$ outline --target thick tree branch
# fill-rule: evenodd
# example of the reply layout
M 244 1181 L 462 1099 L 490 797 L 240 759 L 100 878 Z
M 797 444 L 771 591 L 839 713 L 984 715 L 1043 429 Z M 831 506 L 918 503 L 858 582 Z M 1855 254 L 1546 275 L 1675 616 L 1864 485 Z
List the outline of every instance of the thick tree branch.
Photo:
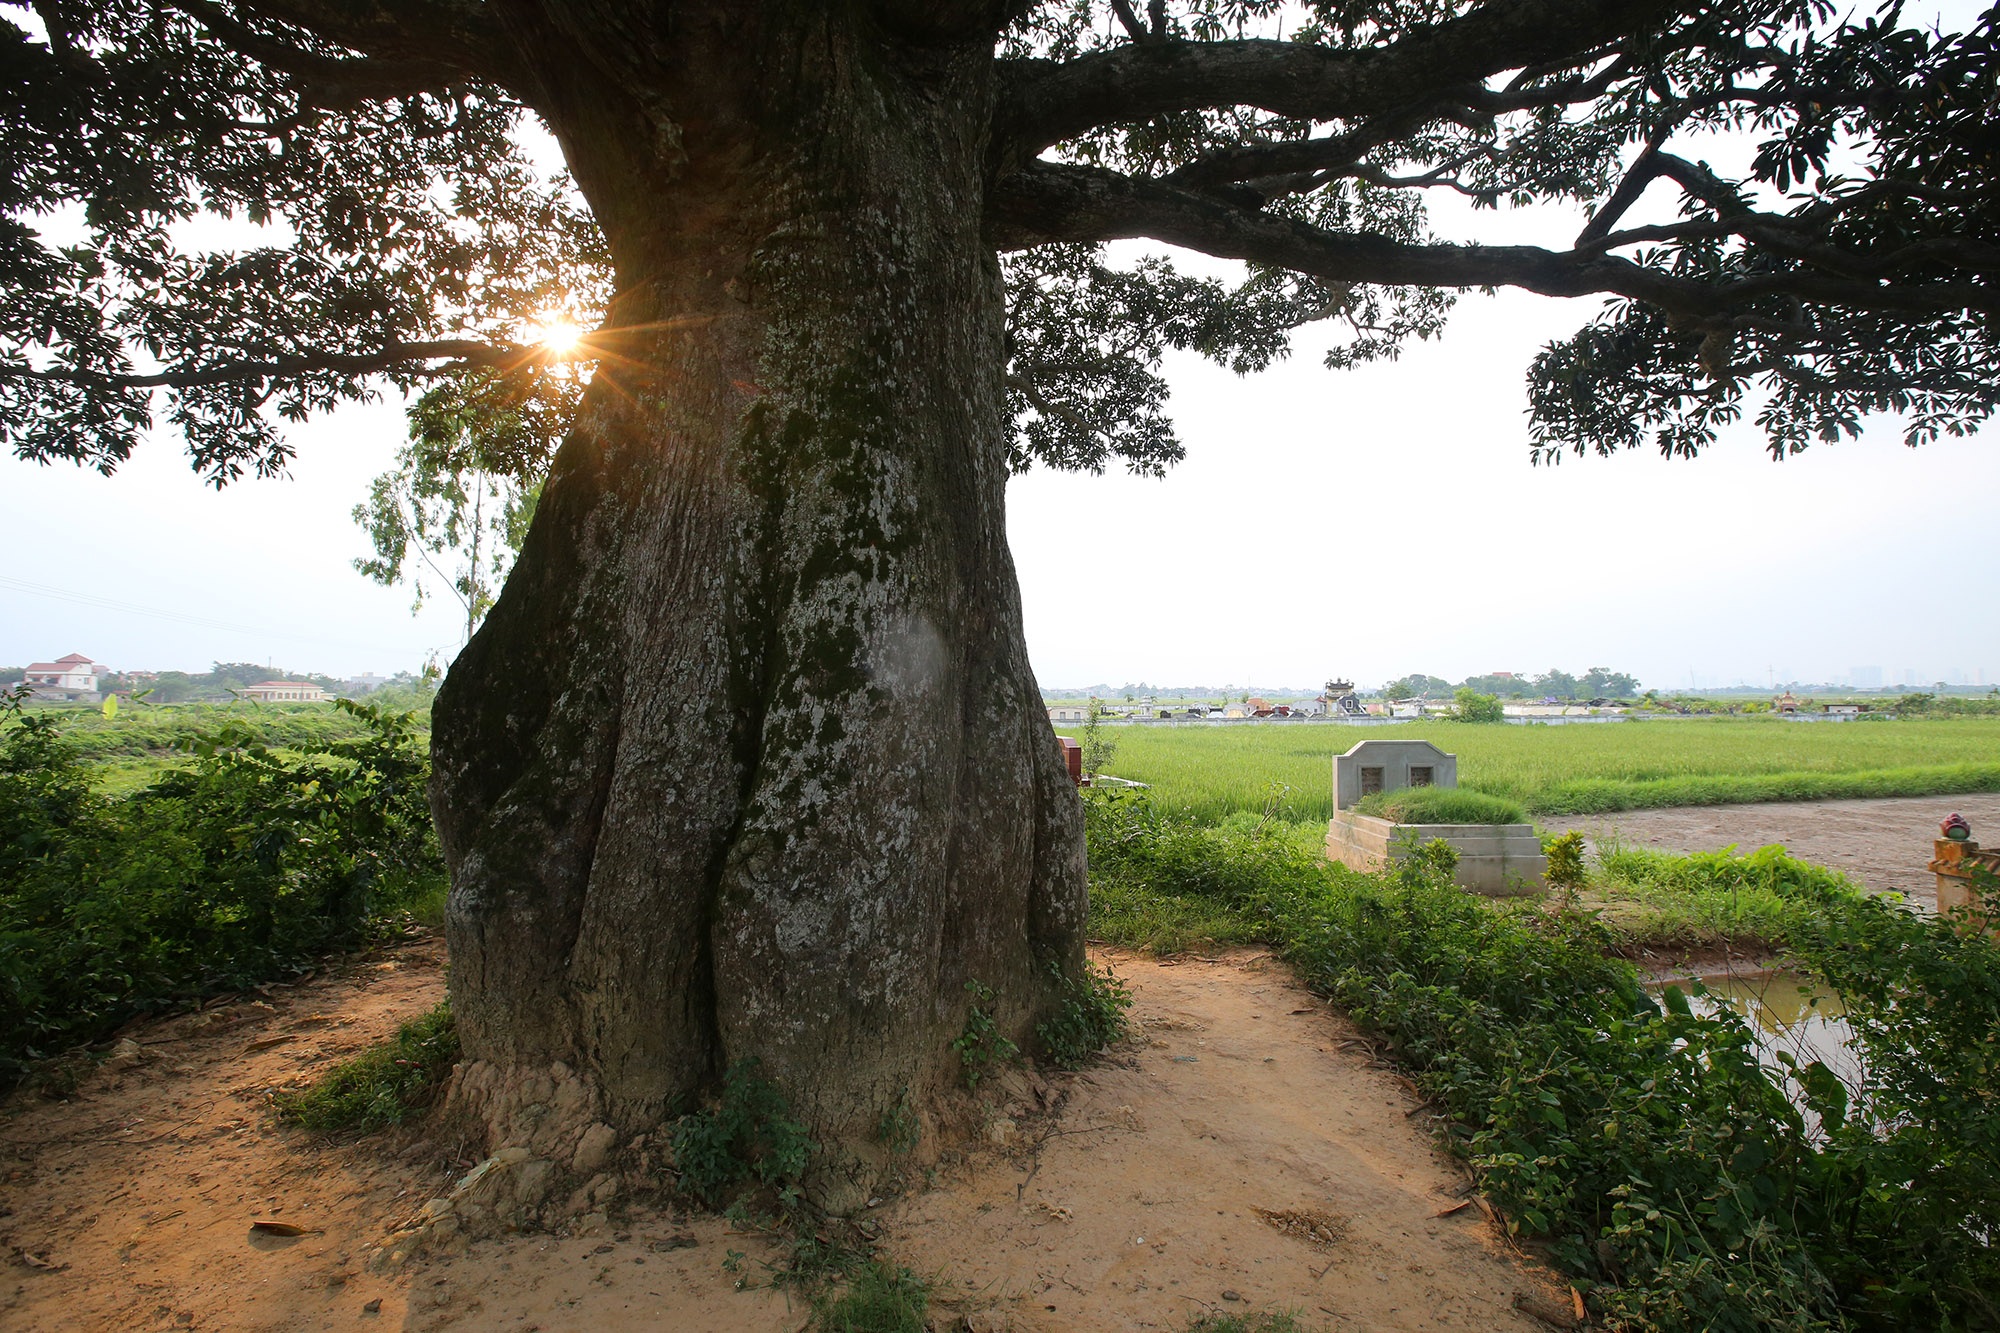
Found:
M 244 24 L 214 0 L 171 0 L 172 5 L 196 20 L 214 38 L 238 53 L 292 76 L 308 100 L 317 106 L 344 107 L 364 102 L 438 91 L 453 84 L 481 77 L 482 71 L 467 61 L 452 62 L 448 52 L 429 56 L 375 56 L 333 57 L 313 52 Z
M 518 87 L 518 69 L 502 31 L 488 7 L 472 0 L 355 0 L 335 5 L 319 0 L 236 0 L 236 12 L 282 23 L 359 54 L 360 59 L 317 57 L 332 62 L 324 71 L 329 85 L 338 88 L 350 76 L 360 89 L 378 81 L 389 85 L 397 74 L 416 75 L 427 68 L 439 80 L 408 91 L 427 91 L 469 78 Z M 288 52 L 313 58 L 277 38 L 261 34 L 236 17 L 224 16 L 240 33 L 273 45 L 275 56 L 238 46 L 246 53 L 311 82 L 317 72 L 284 64 Z M 201 20 L 220 39 L 236 47 L 240 40 L 209 24 L 201 10 L 221 11 L 215 0 L 169 0 Z M 363 98 L 401 94 L 363 91 Z
M 190 388 L 329 372 L 351 376 L 398 371 L 424 377 L 450 374 L 473 366 L 512 371 L 547 358 L 547 351 L 534 345 L 498 344 L 462 339 L 391 345 L 375 352 L 355 354 L 328 352 L 278 355 L 262 360 L 220 362 L 199 367 L 142 374 L 126 374 L 0 364 L 0 380 L 43 380 L 114 389 Z
M 1458 87 L 1477 90 L 1486 78 L 1529 64 L 1590 56 L 1608 41 L 1642 28 L 1672 8 L 1662 0 L 1497 0 L 1465 16 L 1413 33 L 1385 47 L 1352 52 L 1266 39 L 1213 42 L 1156 41 L 1138 42 L 1056 64 L 1040 63 L 1019 67 L 998 120 L 1012 140 L 1014 160 L 1030 159 L 1049 146 L 1101 125 L 1133 122 L 1176 111 L 1242 105 L 1305 120 L 1351 118 L 1392 112 Z
M 1549 296 L 1616 295 L 1646 303 L 1688 322 L 1724 316 L 1758 300 L 1787 297 L 1858 309 L 1926 315 L 1965 310 L 2000 312 L 2000 288 L 1976 282 L 1889 286 L 1877 282 L 1790 270 L 1714 282 L 1664 273 L 1594 249 L 1559 251 L 1538 247 L 1402 243 L 1374 235 L 1336 233 L 1295 219 L 1245 209 L 1203 194 L 1093 168 L 1036 163 L 998 182 L 988 204 L 994 240 L 1003 250 L 1045 243 L 1149 238 L 1214 255 L 1282 267 L 1327 281 L 1443 287 L 1514 286 Z

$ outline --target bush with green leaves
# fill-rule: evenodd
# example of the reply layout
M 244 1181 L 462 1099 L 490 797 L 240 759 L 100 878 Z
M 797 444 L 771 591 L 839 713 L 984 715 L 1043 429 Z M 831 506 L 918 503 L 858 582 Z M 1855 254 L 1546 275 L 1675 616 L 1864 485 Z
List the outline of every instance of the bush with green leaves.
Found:
M 448 1002 L 400 1026 L 393 1039 L 338 1064 L 304 1090 L 280 1093 L 273 1100 L 279 1119 L 317 1134 L 364 1133 L 402 1124 L 430 1108 L 445 1087 L 460 1050 Z
M 798 1200 L 798 1186 L 810 1163 L 814 1146 L 804 1126 L 791 1119 L 789 1104 L 781 1091 L 760 1075 L 758 1063 L 753 1059 L 738 1062 L 728 1070 L 716 1105 L 681 1117 L 671 1131 L 670 1142 L 681 1189 L 708 1207 L 721 1205 L 746 1187 L 761 1185 L 776 1190 L 781 1206 L 789 1208 Z
M 1488 724 L 1505 722 L 1504 707 L 1497 695 L 1480 693 L 1468 687 L 1461 686 L 1455 691 L 1453 708 L 1447 717 L 1456 722 Z
M 1101 969 L 1086 961 L 1083 973 L 1072 979 L 1062 979 L 1059 966 L 1054 969 L 1063 987 L 1063 1004 L 1055 1016 L 1036 1027 L 1036 1032 L 1048 1059 L 1063 1069 L 1079 1068 L 1094 1055 L 1121 1039 L 1127 1030 L 1126 1012 L 1133 1002 L 1129 990 L 1108 967 Z
M 411 718 L 343 704 L 361 726 L 359 734 L 285 755 L 272 750 L 253 734 L 228 729 L 187 742 L 188 764 L 128 798 L 112 800 L 91 792 L 88 771 L 52 716 L 25 714 L 0 723 L 0 923 L 0 1078 L 19 1072 L 24 1062 L 100 1038 L 136 1013 L 285 975 L 325 953 L 360 942 L 377 916 L 438 895 L 445 876 L 424 790 L 429 765 Z
M 1535 913 L 1462 893 L 1428 857 L 1412 857 L 1389 876 L 1364 876 L 1325 861 L 1303 837 L 1194 828 L 1126 802 L 1091 809 L 1092 886 L 1144 883 L 1153 894 L 1206 900 L 1280 946 L 1306 982 L 1381 1036 L 1450 1119 L 1452 1139 L 1517 1232 L 1538 1239 L 1573 1273 L 1609 1326 L 1632 1329 L 1994 1328 L 2000 1275 L 1989 1240 L 2000 1228 L 2000 942 L 1859 892 L 1839 877 L 1773 850 L 1704 862 L 1689 873 L 1710 883 L 1755 884 L 1784 906 L 1784 936 L 1799 963 L 1846 1001 L 1864 1074 L 1849 1090 L 1823 1066 L 1768 1058 L 1738 1015 L 1671 989 L 1656 1003 L 1629 964 L 1606 954 L 1613 936 L 1587 913 Z

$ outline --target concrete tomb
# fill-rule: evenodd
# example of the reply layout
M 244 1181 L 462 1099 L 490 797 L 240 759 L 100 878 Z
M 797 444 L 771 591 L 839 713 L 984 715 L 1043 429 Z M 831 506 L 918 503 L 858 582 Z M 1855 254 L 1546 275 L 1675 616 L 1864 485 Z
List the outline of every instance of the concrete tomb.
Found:
M 1352 807 L 1367 795 L 1419 786 L 1457 787 L 1457 758 L 1427 740 L 1364 740 L 1333 760 L 1334 811 L 1326 840 L 1327 856 L 1359 871 L 1383 869 L 1436 838 L 1450 843 L 1459 854 L 1455 880 L 1463 888 L 1489 895 L 1532 893 L 1541 889 L 1547 861 L 1531 824 L 1402 824 L 1356 812 Z

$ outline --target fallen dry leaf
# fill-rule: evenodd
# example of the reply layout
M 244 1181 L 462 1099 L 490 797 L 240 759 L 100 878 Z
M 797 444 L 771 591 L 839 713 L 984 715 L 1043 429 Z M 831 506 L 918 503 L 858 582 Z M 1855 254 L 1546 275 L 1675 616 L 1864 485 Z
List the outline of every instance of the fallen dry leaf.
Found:
M 251 1232 L 276 1236 L 289 1237 L 323 1234 L 323 1229 L 314 1228 L 310 1229 L 281 1221 L 256 1220 L 251 1223 Z
M 1430 1214 L 1434 1218 L 1441 1218 L 1455 1214 L 1472 1206 L 1472 1200 L 1466 1199 L 1454 1204 L 1449 1205 Z

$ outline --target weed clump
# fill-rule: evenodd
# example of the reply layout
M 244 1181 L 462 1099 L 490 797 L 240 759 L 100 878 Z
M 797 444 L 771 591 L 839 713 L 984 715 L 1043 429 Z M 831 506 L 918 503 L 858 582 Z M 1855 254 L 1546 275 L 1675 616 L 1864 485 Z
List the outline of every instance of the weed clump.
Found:
M 337 1065 L 307 1089 L 277 1094 L 273 1101 L 280 1121 L 320 1134 L 352 1133 L 364 1134 L 404 1123 L 430 1109 L 441 1092 L 459 1055 L 459 1044 L 448 1002 L 400 1026 L 393 1039 Z
M 1133 1001 L 1129 991 L 1108 967 L 1101 970 L 1086 961 L 1084 972 L 1078 978 L 1063 980 L 1065 996 L 1062 1007 L 1055 1016 L 1035 1029 L 1048 1059 L 1063 1069 L 1076 1069 L 1094 1055 L 1121 1039 L 1127 1031 L 1126 1013 Z
M 838 1294 L 824 1292 L 814 1303 L 814 1333 L 925 1333 L 930 1286 L 906 1269 L 889 1267 L 877 1260 L 861 1268 Z
M 738 1062 L 727 1071 L 718 1105 L 679 1118 L 670 1135 L 680 1187 L 708 1207 L 715 1207 L 742 1186 L 754 1183 L 778 1189 L 781 1203 L 789 1207 L 798 1200 L 798 1185 L 810 1161 L 813 1145 L 804 1126 L 789 1118 L 789 1105 L 781 1091 L 758 1075 L 756 1059 Z

